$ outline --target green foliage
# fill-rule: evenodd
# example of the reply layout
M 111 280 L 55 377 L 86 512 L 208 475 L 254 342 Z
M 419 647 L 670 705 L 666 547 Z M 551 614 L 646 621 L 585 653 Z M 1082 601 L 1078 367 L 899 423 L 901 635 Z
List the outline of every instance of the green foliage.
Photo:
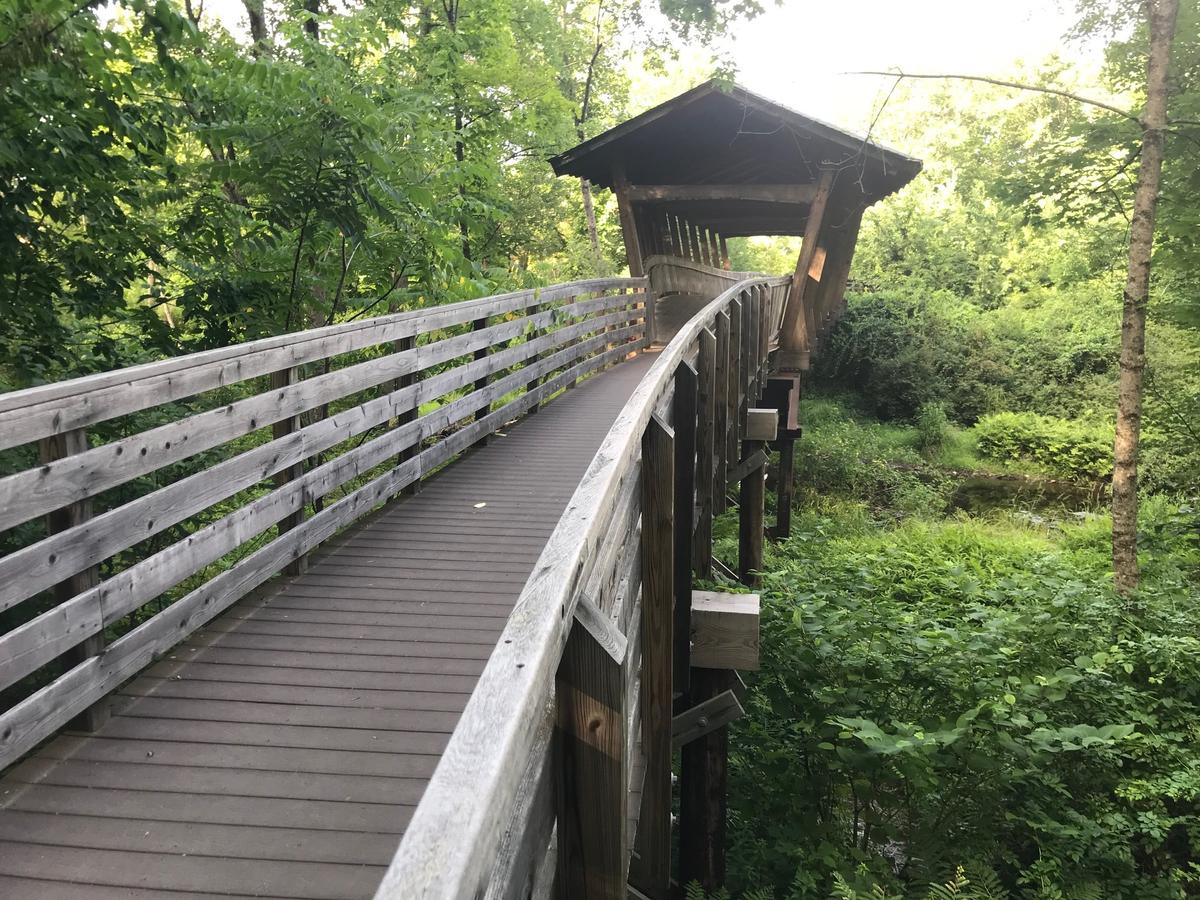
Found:
M 944 882 L 957 864 L 980 868 L 1013 897 L 1070 896 L 1070 888 L 1103 883 L 1107 897 L 1175 897 L 1190 874 L 1187 835 L 1200 825 L 1194 801 L 1200 794 L 1200 761 L 1195 752 L 1200 676 L 1200 594 L 1168 563 L 1147 586 L 1134 613 L 1104 582 L 1104 547 L 1070 550 L 1028 527 L 962 521 L 943 524 L 912 522 L 882 532 L 829 516 L 807 514 L 791 540 L 772 555 L 763 587 L 763 668 L 751 685 L 747 720 L 735 730 L 735 838 L 739 885 L 771 885 L 779 898 L 826 897 L 838 872 L 856 891 L 875 883 L 888 896 Z M 863 864 L 869 880 L 850 877 Z
M 1006 460 L 1028 459 L 1062 475 L 1084 479 L 1096 479 L 1111 474 L 1113 430 L 1111 425 L 1066 420 L 1029 413 L 1004 412 L 983 417 L 975 426 L 978 448 L 984 456 Z

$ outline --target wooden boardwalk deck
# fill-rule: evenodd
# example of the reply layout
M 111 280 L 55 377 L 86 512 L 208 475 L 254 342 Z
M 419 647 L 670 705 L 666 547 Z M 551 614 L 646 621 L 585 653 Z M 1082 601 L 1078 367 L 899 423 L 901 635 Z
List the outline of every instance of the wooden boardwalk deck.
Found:
M 115 694 L 112 719 L 94 735 L 62 734 L 9 771 L 0 782 L 0 897 L 87 900 L 212 897 L 370 898 L 539 553 L 613 420 L 655 357 L 651 352 L 608 369 L 439 473 L 416 495 L 391 504 L 322 549 L 303 576 L 278 580 L 238 603 Z

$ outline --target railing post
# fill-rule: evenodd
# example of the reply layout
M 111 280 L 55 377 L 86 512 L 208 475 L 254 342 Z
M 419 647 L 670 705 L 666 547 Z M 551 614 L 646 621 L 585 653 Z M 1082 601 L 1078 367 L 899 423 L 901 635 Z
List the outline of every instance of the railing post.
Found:
M 53 435 L 38 441 L 39 461 L 44 464 L 83 452 L 90 448 L 86 429 L 80 428 Z M 48 535 L 56 534 L 92 519 L 92 502 L 88 497 L 46 515 L 46 526 Z M 100 580 L 98 566 L 91 566 L 55 585 L 53 589 L 56 605 L 61 605 L 77 595 L 98 585 Z M 69 664 L 76 665 L 102 653 L 104 648 L 104 635 L 102 629 L 98 634 L 88 637 L 63 655 Z M 86 731 L 95 731 L 108 720 L 108 705 L 102 700 L 85 710 L 67 726 Z
M 684 360 L 676 369 L 673 411 L 673 424 L 675 436 L 674 499 L 675 520 L 674 539 L 674 669 L 675 693 L 687 692 L 690 669 L 691 606 L 691 584 L 695 515 L 698 372 Z
M 713 396 L 713 421 L 715 461 L 713 479 L 714 514 L 719 515 L 727 509 L 726 479 L 729 463 L 729 441 L 730 417 L 729 413 L 730 353 L 731 318 L 727 311 L 723 310 L 715 317 L 716 353 Z
M 726 436 L 727 448 L 726 464 L 731 468 L 739 461 L 738 449 L 742 431 L 742 404 L 744 387 L 742 375 L 744 362 L 743 347 L 743 304 L 739 298 L 731 302 L 729 310 L 730 314 L 729 355 L 730 360 L 728 373 L 729 379 L 727 400 L 728 408 L 728 432 Z M 725 492 L 728 470 L 721 473 L 721 490 Z
M 678 421 L 675 434 L 654 416 L 642 437 L 641 506 L 642 511 L 641 552 L 642 605 L 640 630 L 642 666 L 640 689 L 641 740 L 645 769 L 635 855 L 630 874 L 630 883 L 651 900 L 665 900 L 669 897 L 671 852 L 670 831 L 671 792 L 672 640 L 672 604 L 678 591 L 677 542 L 675 536 L 680 526 L 677 508 L 679 440 Z
M 299 382 L 299 370 L 297 366 L 271 373 L 270 380 L 271 388 L 277 390 Z M 299 508 L 279 522 L 278 531 L 280 535 L 300 525 L 304 520 L 305 515 L 304 508 L 309 499 L 306 491 Z M 278 439 L 299 430 L 302 426 L 300 416 L 296 415 L 273 423 L 272 430 L 273 439 Z M 274 482 L 277 487 L 282 487 L 292 481 L 304 476 L 304 461 L 299 461 L 274 475 Z M 288 563 L 283 572 L 289 575 L 300 575 L 307 569 L 307 556 L 301 555 Z
M 540 385 L 541 381 L 541 377 L 534 377 L 525 383 L 525 390 L 526 394 L 534 392 Z M 527 340 L 531 343 L 539 338 L 548 331 L 535 327 L 532 328 Z M 525 367 L 532 367 L 540 360 L 541 354 L 538 353 L 526 358 L 525 363 Z M 528 411 L 529 415 L 537 414 L 540 410 L 542 402 L 538 401 L 531 406 Z
M 716 472 L 715 453 L 717 447 L 716 402 L 717 359 L 718 353 L 716 336 L 709 329 L 703 329 L 699 336 L 698 369 L 698 401 L 696 499 L 698 514 L 693 547 L 693 571 L 698 578 L 705 579 L 710 578 L 712 566 L 712 525 L 714 514 L 714 480 Z
M 395 427 L 401 427 L 415 421 L 419 413 L 418 403 L 412 408 L 400 413 L 395 422 Z M 402 389 L 416 384 L 420 378 L 420 372 L 413 371 L 400 376 L 396 383 L 397 389 Z M 394 347 L 397 353 L 415 349 L 417 339 L 415 335 L 402 338 L 395 342 Z M 405 462 L 416 456 L 420 451 L 420 443 L 416 441 L 413 445 L 403 450 L 399 456 L 399 463 Z M 416 477 L 401 490 L 405 495 L 414 495 L 420 492 L 421 484 L 420 478 Z
M 490 354 L 491 350 L 490 346 L 485 346 L 475 350 L 473 357 L 475 361 L 486 359 Z M 474 390 L 479 391 L 485 389 L 489 383 L 490 378 L 486 373 L 474 382 Z M 480 331 L 488 327 L 488 317 L 479 318 L 472 322 L 472 331 Z M 491 405 L 489 404 L 477 410 L 474 416 L 475 422 L 485 418 L 491 411 Z M 483 433 L 476 442 L 477 446 L 486 446 L 489 441 L 489 434 Z
M 628 762 L 625 735 L 627 716 L 624 663 L 625 645 L 619 647 L 619 658 L 614 657 L 614 650 L 577 619 L 572 624 L 556 677 L 556 705 L 555 761 L 557 822 L 557 895 L 560 900 L 626 900 Z

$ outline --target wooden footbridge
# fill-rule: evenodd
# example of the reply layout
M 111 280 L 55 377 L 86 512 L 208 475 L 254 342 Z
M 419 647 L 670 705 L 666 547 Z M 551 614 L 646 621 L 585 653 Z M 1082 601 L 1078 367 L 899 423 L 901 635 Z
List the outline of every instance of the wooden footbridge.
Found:
M 680 882 L 723 878 L 725 727 L 738 711 L 736 669 L 754 665 L 757 599 L 692 593 L 693 578 L 713 578 L 712 523 L 736 495 L 741 531 L 737 579 L 752 585 L 765 537 L 764 472 L 778 449 L 776 534 L 787 531 L 799 372 L 840 308 L 861 209 L 912 178 L 919 163 L 737 90 L 704 85 L 553 160 L 557 170 L 616 190 L 632 277 L 576 282 L 336 325 L 0 395 L 0 519 L 8 551 L 0 560 L 0 898 L 23 898 L 564 898 L 669 897 Z M 726 237 L 758 233 L 803 234 L 796 274 L 776 278 L 729 271 Z M 672 784 L 672 756 L 679 750 L 678 802 Z

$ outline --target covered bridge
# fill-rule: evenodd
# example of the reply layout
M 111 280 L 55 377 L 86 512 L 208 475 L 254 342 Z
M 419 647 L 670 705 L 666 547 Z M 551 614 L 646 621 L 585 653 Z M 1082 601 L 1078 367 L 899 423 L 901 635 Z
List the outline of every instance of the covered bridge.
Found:
M 558 285 L 337 324 L 0 395 L 0 529 L 8 551 L 0 562 L 0 895 L 8 900 L 202 900 L 216 896 L 332 900 L 431 898 L 665 899 L 693 877 L 711 888 L 724 878 L 725 727 L 741 712 L 739 670 L 757 665 L 757 598 L 748 593 L 692 591 L 696 579 L 754 585 L 767 536 L 787 534 L 799 374 L 839 306 L 862 209 L 915 175 L 919 163 L 737 89 L 705 84 L 554 159 L 555 168 L 617 190 L 632 275 Z M 729 272 L 724 239 L 747 234 L 803 234 L 794 275 Z M 712 554 L 713 518 L 737 505 L 739 558 L 725 565 Z M 777 521 L 765 523 L 765 472 L 777 464 Z M 672 810 L 679 809 L 678 870 L 673 865 Z M 678 805 L 671 785 L 674 752 L 680 752 Z

